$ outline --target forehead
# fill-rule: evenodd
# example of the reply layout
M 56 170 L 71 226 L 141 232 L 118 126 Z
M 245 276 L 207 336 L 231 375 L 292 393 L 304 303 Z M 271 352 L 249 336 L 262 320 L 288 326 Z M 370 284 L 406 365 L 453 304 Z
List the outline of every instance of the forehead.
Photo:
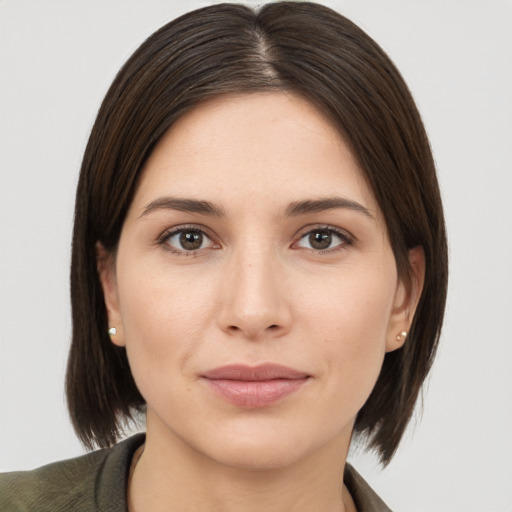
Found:
M 271 92 L 219 97 L 199 105 L 179 119 L 162 138 L 145 165 L 134 202 L 140 207 L 155 199 L 156 195 L 183 195 L 220 203 L 227 202 L 241 206 L 264 201 L 267 208 L 306 198 L 340 195 L 362 203 L 371 210 L 379 209 L 353 155 L 336 128 L 314 105 L 297 95 L 283 92 Z

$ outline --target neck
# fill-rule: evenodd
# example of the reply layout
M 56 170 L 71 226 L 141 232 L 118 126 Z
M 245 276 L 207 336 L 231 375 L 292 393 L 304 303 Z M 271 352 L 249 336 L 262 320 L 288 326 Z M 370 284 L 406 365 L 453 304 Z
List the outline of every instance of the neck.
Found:
M 343 485 L 343 472 L 350 439 L 335 439 L 298 461 L 283 465 L 275 464 L 271 467 L 256 468 L 227 465 L 199 453 L 173 435 L 162 436 L 153 431 L 148 423 L 146 445 L 132 475 L 128 492 L 129 512 L 167 512 L 175 510 L 182 512 L 209 512 L 221 510 L 225 512 L 262 512 L 289 512 L 297 509 L 303 512 L 348 512 L 355 511 L 350 495 Z

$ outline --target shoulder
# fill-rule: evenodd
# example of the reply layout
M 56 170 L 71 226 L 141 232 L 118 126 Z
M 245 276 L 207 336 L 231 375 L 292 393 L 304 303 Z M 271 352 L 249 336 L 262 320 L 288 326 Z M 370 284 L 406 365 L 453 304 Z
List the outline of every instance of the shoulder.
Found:
M 350 464 L 346 464 L 344 475 L 344 481 L 354 501 L 358 512 L 392 512 L 384 502 L 363 478 Z
M 53 463 L 31 471 L 23 471 L 0 474 L 0 511 L 4 512 L 56 512 L 72 510 L 76 512 L 95 510 L 125 510 L 126 482 L 132 455 L 144 440 L 144 436 L 139 434 L 120 443 L 109 449 L 100 450 L 69 460 Z
M 94 485 L 95 479 L 108 455 L 109 450 L 101 450 L 74 459 L 53 463 L 31 471 L 23 471 L 0 474 L 0 510 L 17 511 L 29 511 L 37 509 L 43 511 L 73 509 L 82 510 L 81 506 L 90 502 L 94 495 Z

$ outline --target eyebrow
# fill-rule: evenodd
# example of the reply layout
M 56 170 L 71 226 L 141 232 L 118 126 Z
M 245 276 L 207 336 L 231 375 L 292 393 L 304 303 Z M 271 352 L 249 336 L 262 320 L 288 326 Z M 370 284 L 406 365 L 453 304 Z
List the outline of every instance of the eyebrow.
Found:
M 168 209 L 211 216 L 220 217 L 226 216 L 225 215 L 224 211 L 219 207 L 208 201 L 191 199 L 168 197 L 162 197 L 153 201 L 146 206 L 140 217 L 142 217 L 154 211 Z
M 375 220 L 369 209 L 357 202 L 341 197 L 328 197 L 314 200 L 308 200 L 293 202 L 286 208 L 285 213 L 286 216 L 295 216 L 335 209 L 347 209 L 362 213 L 371 219 Z
M 328 197 L 312 200 L 308 200 L 296 201 L 289 204 L 284 212 L 285 217 L 292 217 L 335 209 L 347 209 L 362 213 L 371 219 L 375 220 L 369 209 L 357 202 L 341 197 Z M 155 211 L 168 209 L 185 212 L 218 217 L 225 217 L 225 213 L 222 208 L 208 201 L 184 198 L 166 197 L 161 197 L 149 203 L 141 214 L 140 218 Z

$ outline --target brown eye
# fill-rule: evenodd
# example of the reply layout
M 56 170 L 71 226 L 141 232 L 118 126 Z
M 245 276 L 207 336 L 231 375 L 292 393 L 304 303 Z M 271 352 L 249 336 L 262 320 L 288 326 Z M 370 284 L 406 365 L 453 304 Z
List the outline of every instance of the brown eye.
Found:
M 324 231 L 314 231 L 309 234 L 309 243 L 312 248 L 320 250 L 324 250 L 329 248 L 332 242 L 332 234 L 328 232 Z
M 200 249 L 203 243 L 203 235 L 200 231 L 195 231 L 189 230 L 191 231 L 184 231 L 179 234 L 179 241 L 181 248 L 187 251 L 192 251 Z
M 214 248 L 216 245 L 212 241 L 202 230 L 190 228 L 182 228 L 172 232 L 162 238 L 161 243 L 166 245 L 172 251 L 176 253 L 181 253 L 185 254 L 207 248 Z
M 352 240 L 349 235 L 332 228 L 319 228 L 310 231 L 304 234 L 297 243 L 296 246 L 299 247 L 317 251 L 328 251 L 340 248 L 346 245 L 352 245 Z

